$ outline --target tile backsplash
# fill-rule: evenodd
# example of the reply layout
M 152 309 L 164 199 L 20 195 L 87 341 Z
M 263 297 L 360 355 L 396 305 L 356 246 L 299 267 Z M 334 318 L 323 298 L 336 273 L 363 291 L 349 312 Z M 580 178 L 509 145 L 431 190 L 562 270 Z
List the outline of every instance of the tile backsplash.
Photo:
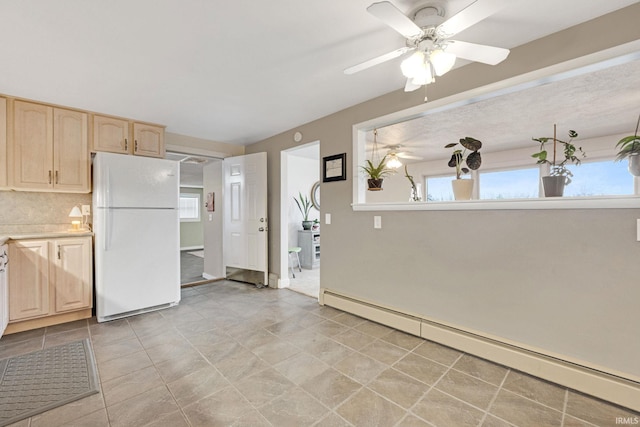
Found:
M 71 220 L 68 215 L 74 205 L 91 205 L 92 195 L 88 194 L 38 192 L 6 191 L 0 191 L 0 235 L 15 233 L 44 232 L 65 231 L 69 228 Z

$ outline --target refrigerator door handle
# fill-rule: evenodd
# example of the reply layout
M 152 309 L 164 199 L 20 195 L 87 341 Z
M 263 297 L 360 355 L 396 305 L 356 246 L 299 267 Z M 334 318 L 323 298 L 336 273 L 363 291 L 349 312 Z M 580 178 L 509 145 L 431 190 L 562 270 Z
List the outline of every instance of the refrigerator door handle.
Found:
M 103 249 L 105 252 L 109 250 L 111 234 L 112 224 L 110 224 L 112 221 L 111 210 L 107 208 L 104 211 L 104 219 L 103 226 L 104 224 L 103 237 Z

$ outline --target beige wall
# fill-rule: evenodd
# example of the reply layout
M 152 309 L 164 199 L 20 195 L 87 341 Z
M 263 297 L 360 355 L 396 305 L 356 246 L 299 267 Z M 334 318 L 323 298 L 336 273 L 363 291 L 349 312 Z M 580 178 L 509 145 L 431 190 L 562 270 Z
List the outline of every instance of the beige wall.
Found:
M 636 337 L 640 318 L 637 302 L 640 298 L 640 243 L 635 241 L 638 210 L 584 210 L 357 212 L 352 211 L 352 126 L 357 123 L 420 104 L 424 95 L 422 91 L 407 94 L 397 91 L 312 122 L 247 147 L 247 153 L 267 151 L 269 167 L 269 217 L 280 217 L 280 151 L 294 146 L 293 133 L 300 130 L 305 137 L 299 145 L 319 139 L 321 157 L 347 152 L 347 181 L 322 184 L 321 219 L 327 213 L 332 213 L 332 224 L 322 226 L 321 286 L 360 298 L 518 342 L 592 365 L 599 365 L 628 377 L 640 379 L 640 341 Z M 640 38 L 636 17 L 640 15 L 640 3 L 515 49 L 506 61 L 495 67 L 473 64 L 452 71 L 428 87 L 431 101 Z M 270 270 L 279 274 L 279 221 L 270 221 Z M 373 230 L 373 215 L 382 215 L 383 230 Z
M 192 154 L 199 154 L 222 158 L 230 156 L 235 156 L 244 154 L 245 150 L 244 146 L 228 144 L 200 138 L 177 134 L 169 132 L 165 132 L 165 144 L 168 151 L 173 151 L 184 152 Z

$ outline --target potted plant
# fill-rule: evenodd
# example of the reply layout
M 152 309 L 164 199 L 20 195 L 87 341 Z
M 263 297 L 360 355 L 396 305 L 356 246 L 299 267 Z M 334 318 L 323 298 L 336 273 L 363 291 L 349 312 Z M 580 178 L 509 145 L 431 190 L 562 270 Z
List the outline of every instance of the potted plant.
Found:
M 571 183 L 572 173 L 566 166 L 570 164 L 580 165 L 581 161 L 578 155 L 586 158 L 586 154 L 581 147 L 576 147 L 572 142 L 579 134 L 573 130 L 568 131 L 569 141 L 563 141 L 556 138 L 556 126 L 554 123 L 554 134 L 553 138 L 549 137 L 531 138 L 540 144 L 538 152 L 531 155 L 537 159 L 537 164 L 550 164 L 550 175 L 542 177 L 543 186 L 545 197 L 562 197 L 565 186 Z M 553 139 L 553 157 L 551 161 L 548 158 L 548 153 L 544 144 Z M 557 144 L 563 145 L 563 153 L 564 159 L 557 164 Z
M 452 181 L 452 184 L 455 200 L 469 200 L 471 197 L 474 183 L 474 179 L 462 179 L 462 175 L 470 172 L 470 170 L 476 170 L 480 168 L 482 160 L 481 155 L 479 151 L 482 146 L 482 142 L 472 137 L 466 137 L 459 140 L 459 143 L 448 143 L 444 148 L 452 148 L 460 144 L 462 148 L 457 147 L 453 152 L 451 157 L 447 165 L 456 169 L 456 179 Z M 465 163 L 467 167 L 463 167 Z
M 380 162 L 374 165 L 371 160 L 366 159 L 366 166 L 359 166 L 364 170 L 368 177 L 368 191 L 381 191 L 384 177 L 394 172 L 393 170 L 386 167 L 386 155 L 380 160 Z
M 640 136 L 638 136 L 638 131 L 640 123 L 640 115 L 639 115 L 634 135 L 626 136 L 619 140 L 615 147 L 620 150 L 617 154 L 616 161 L 620 161 L 628 157 L 628 171 L 634 176 L 640 176 Z
M 407 164 L 404 168 L 405 173 L 405 177 L 409 180 L 411 188 L 410 199 L 409 201 L 412 201 L 417 202 L 422 201 L 422 195 L 420 189 L 416 183 L 415 182 L 413 176 L 408 174 Z
M 312 204 L 309 198 L 302 195 L 299 191 L 299 199 L 294 197 L 294 200 L 303 216 L 302 227 L 303 225 L 303 230 L 310 230 L 313 224 L 313 220 L 309 220 L 309 214 Z

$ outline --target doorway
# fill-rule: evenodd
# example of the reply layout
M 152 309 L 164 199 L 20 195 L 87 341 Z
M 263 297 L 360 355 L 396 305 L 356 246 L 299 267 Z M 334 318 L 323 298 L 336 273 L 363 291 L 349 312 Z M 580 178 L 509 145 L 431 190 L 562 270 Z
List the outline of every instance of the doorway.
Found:
M 281 268 L 281 276 L 279 287 L 288 287 L 293 290 L 318 299 L 320 280 L 320 233 L 319 222 L 315 223 L 314 230 L 304 231 L 302 225 L 303 216 L 294 199 L 302 197 L 312 200 L 312 192 L 317 189 L 320 181 L 320 142 L 316 141 L 302 146 L 281 151 L 281 234 L 280 238 Z M 320 220 L 319 197 L 316 197 L 318 205 L 311 208 L 309 214 L 309 220 Z M 300 252 L 289 251 L 295 248 L 299 248 Z M 320 196 L 318 189 L 314 196 Z M 302 265 L 298 267 L 298 257 Z
M 214 204 L 216 200 L 209 200 L 208 194 L 222 193 L 217 190 L 221 182 L 221 168 L 222 160 L 214 157 L 175 152 L 167 152 L 165 158 L 180 162 L 180 268 L 181 286 L 190 286 L 217 279 L 219 272 L 217 266 L 219 257 L 221 262 L 221 235 L 218 229 L 221 225 L 221 213 L 216 213 Z

